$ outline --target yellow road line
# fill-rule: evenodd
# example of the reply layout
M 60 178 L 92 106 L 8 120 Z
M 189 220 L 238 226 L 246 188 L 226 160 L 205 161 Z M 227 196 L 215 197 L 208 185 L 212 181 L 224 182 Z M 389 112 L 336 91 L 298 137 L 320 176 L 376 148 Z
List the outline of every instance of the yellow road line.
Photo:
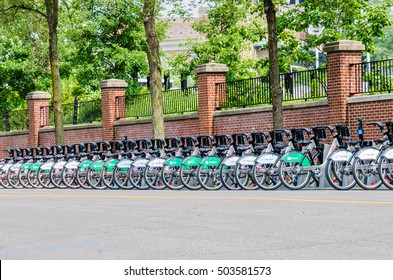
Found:
M 225 197 L 203 196 L 176 196 L 154 195 L 150 196 L 138 195 L 92 195 L 74 194 L 76 195 L 68 194 L 0 194 L 0 198 L 3 197 L 54 197 L 77 198 L 111 198 L 134 199 L 191 199 L 214 200 L 222 200 L 245 201 L 282 201 L 297 202 L 320 203 L 331 203 L 354 204 L 363 204 L 386 205 L 393 205 L 393 201 L 379 201 L 357 200 L 340 200 L 318 199 L 287 198 L 280 198 L 274 197 L 270 198 L 262 197 Z

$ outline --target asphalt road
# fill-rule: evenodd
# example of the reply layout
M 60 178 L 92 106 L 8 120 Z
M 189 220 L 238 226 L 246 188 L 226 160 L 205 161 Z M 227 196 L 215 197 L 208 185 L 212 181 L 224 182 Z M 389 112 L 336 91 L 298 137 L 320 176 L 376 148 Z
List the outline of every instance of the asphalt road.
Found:
M 393 191 L 356 191 L 340 192 L 331 190 L 307 191 L 219 191 L 215 192 L 199 191 L 161 191 L 31 190 L 12 190 L 0 189 L 0 259 L 393 259 Z

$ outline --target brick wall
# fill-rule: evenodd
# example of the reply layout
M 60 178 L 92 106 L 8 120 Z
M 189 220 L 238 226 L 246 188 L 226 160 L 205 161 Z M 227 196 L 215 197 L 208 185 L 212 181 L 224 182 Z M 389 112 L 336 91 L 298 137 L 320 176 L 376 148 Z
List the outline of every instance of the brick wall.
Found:
M 101 89 L 102 118 L 102 136 L 105 141 L 113 140 L 115 136 L 114 133 L 114 123 L 116 116 L 116 97 L 121 97 L 125 96 L 125 91 L 128 85 L 124 80 L 114 79 L 108 79 L 110 80 L 105 80 L 100 83 L 99 86 Z
M 26 148 L 30 146 L 29 143 L 29 135 L 28 131 L 22 131 L 18 132 L 10 132 L 0 133 L 0 158 L 3 158 L 7 156 L 7 154 L 4 150 L 11 148 Z
M 226 74 L 228 70 L 227 66 L 223 64 L 207 63 L 208 64 L 199 65 L 196 69 L 198 85 L 198 101 L 199 123 L 199 134 L 206 134 L 210 135 L 213 134 L 214 127 L 213 120 L 213 114 L 217 106 L 218 108 L 218 101 L 216 89 L 216 83 L 220 83 L 225 82 L 226 78 Z
M 66 144 L 71 144 L 84 142 L 97 141 L 103 141 L 103 131 L 100 123 L 99 125 L 80 125 L 65 127 L 64 136 Z M 53 127 L 52 129 L 45 128 L 40 130 L 39 135 L 39 142 L 40 146 L 49 146 L 55 144 L 55 135 Z
M 214 122 L 214 132 L 217 133 L 229 134 L 235 132 L 242 132 L 249 133 L 254 130 L 257 131 L 268 131 L 272 129 L 272 110 L 270 106 L 269 106 L 250 109 L 243 109 L 224 111 L 215 113 Z M 318 101 L 314 102 L 300 103 L 284 106 L 284 128 L 288 129 L 295 127 L 311 127 L 317 125 L 325 125 L 329 124 L 327 101 Z
M 324 51 L 327 52 L 327 67 L 328 89 L 329 123 L 333 124 L 340 123 L 345 123 L 347 116 L 347 105 L 346 103 L 351 93 L 355 92 L 355 86 L 357 79 L 354 74 L 354 70 L 351 64 L 361 63 L 361 54 L 365 47 L 360 43 L 362 42 L 347 40 L 328 43 L 324 46 Z
M 393 120 L 393 95 L 389 94 L 379 95 L 357 97 L 353 97 L 348 100 L 348 115 L 347 122 L 351 130 L 351 134 L 353 138 L 357 138 L 357 122 L 358 118 L 362 118 L 363 124 L 364 135 L 364 139 L 369 140 L 382 137 L 380 130 L 376 127 L 366 125 L 367 122 L 382 122 L 383 124 L 387 120 Z
M 198 134 L 199 127 L 198 120 L 198 115 L 184 115 L 186 116 L 172 117 L 167 117 L 164 122 L 165 128 L 165 137 L 178 136 L 194 136 Z M 116 139 L 122 139 L 123 136 L 127 136 L 129 139 L 146 138 L 152 138 L 152 131 L 151 120 L 149 119 L 147 120 L 121 121 L 117 121 L 115 124 L 115 135 Z

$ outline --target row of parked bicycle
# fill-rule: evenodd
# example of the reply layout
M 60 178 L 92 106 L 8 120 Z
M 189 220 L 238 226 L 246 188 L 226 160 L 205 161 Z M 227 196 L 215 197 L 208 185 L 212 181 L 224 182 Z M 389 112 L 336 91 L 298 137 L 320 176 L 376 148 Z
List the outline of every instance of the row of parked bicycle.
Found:
M 290 130 L 275 130 L 268 133 L 260 132 L 253 132 L 249 135 L 238 133 L 230 135 L 199 135 L 195 137 L 186 136 L 177 138 L 128 140 L 104 142 L 92 142 L 69 145 L 15 149 L 7 150 L 9 156 L 0 162 L 0 185 L 5 188 L 56 188 L 133 189 L 163 189 L 167 188 L 176 190 L 184 188 L 195 190 L 203 188 L 209 190 L 217 190 L 223 187 L 233 190 L 241 189 L 250 190 L 262 189 L 273 190 L 283 185 L 292 190 L 298 190 L 308 186 L 323 187 L 329 185 L 338 190 L 349 190 L 357 184 L 364 189 L 369 190 L 375 189 L 384 184 L 388 189 L 393 189 L 393 145 L 392 122 L 388 121 L 384 124 L 377 122 L 366 124 L 379 127 L 383 137 L 372 141 L 364 141 L 362 123 L 360 118 L 358 124 L 359 139 L 351 141 L 348 125 L 338 125 L 334 128 L 330 126 L 316 126 L 311 128 L 294 128 Z

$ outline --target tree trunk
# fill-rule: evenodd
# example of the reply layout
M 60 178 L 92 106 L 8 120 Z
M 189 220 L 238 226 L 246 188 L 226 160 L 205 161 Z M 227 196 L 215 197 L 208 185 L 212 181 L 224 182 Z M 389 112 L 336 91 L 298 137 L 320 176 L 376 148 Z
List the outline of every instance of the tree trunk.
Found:
M 264 9 L 267 20 L 268 26 L 268 36 L 269 58 L 269 73 L 271 91 L 273 110 L 273 125 L 274 129 L 279 129 L 283 128 L 283 116 L 282 101 L 283 97 L 281 88 L 280 87 L 279 73 L 278 56 L 278 38 L 276 22 L 276 9 L 273 0 L 264 0 Z
M 57 34 L 58 16 L 58 4 L 59 0 L 45 0 L 46 7 L 47 13 L 47 19 L 49 30 L 49 48 L 51 71 L 52 78 L 53 98 L 54 121 L 55 127 L 55 140 L 57 145 L 64 144 L 64 120 L 62 106 L 62 101 L 60 85 L 60 78 L 58 56 Z
M 154 11 L 155 9 L 155 0 L 145 0 L 143 9 L 144 19 L 144 25 L 147 43 L 147 54 L 150 73 L 150 91 L 151 95 L 152 117 L 152 132 L 154 138 L 159 138 L 163 139 L 165 137 L 164 132 L 163 102 L 162 87 L 161 67 L 159 55 L 159 42 L 156 34 L 155 27 Z

